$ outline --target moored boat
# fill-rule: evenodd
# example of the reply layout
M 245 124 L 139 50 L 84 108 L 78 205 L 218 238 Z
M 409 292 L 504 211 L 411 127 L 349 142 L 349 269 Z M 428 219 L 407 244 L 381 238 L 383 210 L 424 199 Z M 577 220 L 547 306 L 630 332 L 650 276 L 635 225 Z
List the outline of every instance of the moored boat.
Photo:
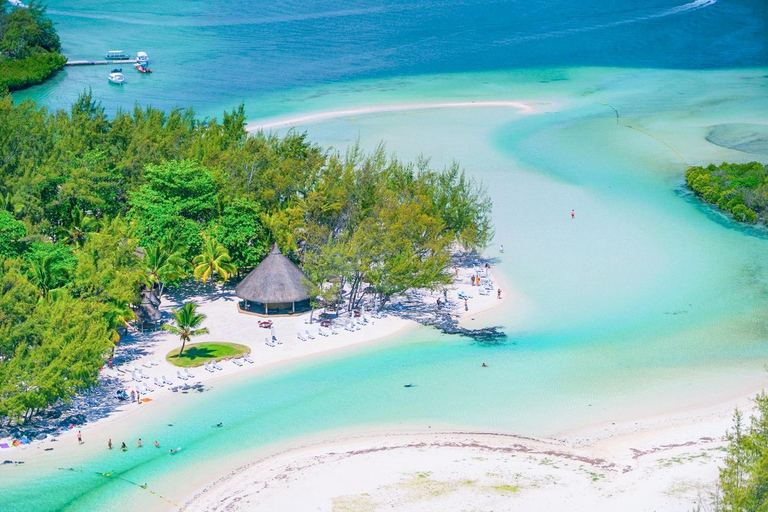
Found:
M 136 62 L 141 65 L 146 67 L 149 63 L 149 59 L 147 53 L 142 51 L 138 51 L 137 54 Z
M 121 69 L 113 69 L 111 73 L 108 76 L 108 81 L 113 84 L 122 85 L 125 79 Z
M 152 70 L 145 64 L 141 64 L 143 63 L 136 62 L 134 65 L 137 71 L 141 73 L 148 74 L 152 73 Z
M 111 50 L 106 53 L 105 60 L 130 60 L 130 55 L 126 53 L 121 50 Z

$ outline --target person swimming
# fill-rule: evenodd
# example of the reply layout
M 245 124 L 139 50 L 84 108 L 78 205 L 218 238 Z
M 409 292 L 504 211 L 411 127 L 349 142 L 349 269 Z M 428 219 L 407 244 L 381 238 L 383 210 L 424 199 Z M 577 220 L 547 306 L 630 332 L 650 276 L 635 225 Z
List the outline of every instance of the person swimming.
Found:
M 218 422 L 220 423 L 217 423 L 216 427 L 221 427 L 223 426 L 223 422 Z
M 181 450 L 181 447 L 176 448 L 178 449 L 170 449 L 169 452 L 171 454 L 175 454 Z
M 159 444 L 157 440 L 156 442 L 155 440 L 154 445 L 157 448 L 159 448 Z
M 482 367 L 486 367 L 488 366 L 484 363 L 482 363 Z
M 125 452 L 126 450 L 127 452 L 127 447 L 123 441 L 121 448 L 121 450 Z

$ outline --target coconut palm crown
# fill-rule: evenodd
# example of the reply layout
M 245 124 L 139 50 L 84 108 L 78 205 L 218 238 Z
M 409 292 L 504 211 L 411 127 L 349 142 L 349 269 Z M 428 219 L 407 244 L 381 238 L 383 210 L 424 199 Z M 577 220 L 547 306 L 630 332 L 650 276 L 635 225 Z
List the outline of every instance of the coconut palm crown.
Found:
M 210 280 L 215 276 L 217 276 L 224 280 L 228 280 L 229 276 L 237 271 L 236 266 L 231 262 L 231 258 L 226 248 L 213 238 L 206 238 L 203 243 L 201 253 L 193 259 L 194 271 L 195 278 L 205 283 Z
M 183 304 L 180 308 L 173 310 L 174 318 L 176 325 L 167 324 L 163 324 L 161 328 L 179 336 L 182 343 L 179 353 L 179 357 L 182 354 L 186 343 L 194 336 L 205 334 L 209 332 L 207 328 L 200 328 L 201 323 L 206 319 L 206 315 L 196 313 L 198 305 L 190 302 Z

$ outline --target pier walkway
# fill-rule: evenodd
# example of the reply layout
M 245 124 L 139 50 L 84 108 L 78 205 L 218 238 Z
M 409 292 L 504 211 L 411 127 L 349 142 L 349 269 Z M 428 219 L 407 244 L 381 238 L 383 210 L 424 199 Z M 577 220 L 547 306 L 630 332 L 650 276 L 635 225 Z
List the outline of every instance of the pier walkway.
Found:
M 134 59 L 130 59 L 126 60 L 74 60 L 66 62 L 65 66 L 73 66 L 96 65 L 121 64 L 133 64 L 137 61 Z

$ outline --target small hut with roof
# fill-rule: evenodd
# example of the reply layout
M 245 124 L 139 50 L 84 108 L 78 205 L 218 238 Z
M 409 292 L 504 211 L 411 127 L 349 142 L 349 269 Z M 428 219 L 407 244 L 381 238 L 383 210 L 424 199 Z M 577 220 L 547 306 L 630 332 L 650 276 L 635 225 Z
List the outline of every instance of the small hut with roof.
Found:
M 236 296 L 242 300 L 238 306 L 241 312 L 267 315 L 272 314 L 290 314 L 310 309 L 309 298 L 309 292 L 306 285 L 307 278 L 299 267 L 282 254 L 277 245 L 276 243 L 266 258 L 236 286 Z
M 157 328 L 162 316 L 159 310 L 160 300 L 152 289 L 143 289 L 141 292 L 141 301 L 139 305 L 134 308 L 134 312 L 139 329 L 142 331 L 148 328 Z

